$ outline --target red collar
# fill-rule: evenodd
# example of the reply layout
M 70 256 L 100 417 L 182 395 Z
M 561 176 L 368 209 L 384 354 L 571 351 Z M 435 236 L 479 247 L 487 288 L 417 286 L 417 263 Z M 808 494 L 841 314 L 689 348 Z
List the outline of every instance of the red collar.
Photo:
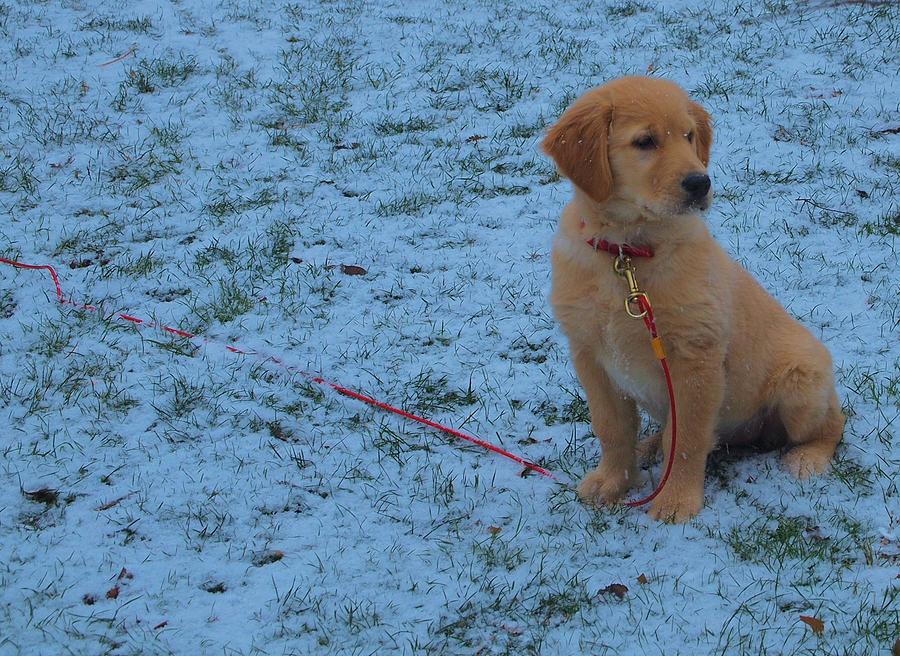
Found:
M 609 242 L 604 239 L 593 238 L 585 242 L 595 250 L 601 250 L 614 255 L 618 255 L 623 254 L 632 257 L 643 257 L 652 258 L 654 254 L 652 249 L 645 247 L 637 247 L 626 244 L 618 244 Z

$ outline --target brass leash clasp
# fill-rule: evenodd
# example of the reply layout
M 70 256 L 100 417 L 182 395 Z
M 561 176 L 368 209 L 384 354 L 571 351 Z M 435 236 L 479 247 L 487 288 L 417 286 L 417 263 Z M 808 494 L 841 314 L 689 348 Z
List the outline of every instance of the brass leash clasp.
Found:
M 621 253 L 614 259 L 614 270 L 620 276 L 625 278 L 629 291 L 625 299 L 625 309 L 627 314 L 633 318 L 643 318 L 647 313 L 646 307 L 650 305 L 648 295 L 639 286 L 635 276 L 635 269 L 630 257 Z

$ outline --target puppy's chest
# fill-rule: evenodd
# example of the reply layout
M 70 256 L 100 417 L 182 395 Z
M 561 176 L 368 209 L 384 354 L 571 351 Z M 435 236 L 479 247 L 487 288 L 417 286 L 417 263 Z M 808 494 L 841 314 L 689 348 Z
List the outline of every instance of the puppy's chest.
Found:
M 621 391 L 655 414 L 658 406 L 664 410 L 664 384 L 660 377 L 658 364 L 653 354 L 649 335 L 643 321 L 629 316 L 625 310 L 624 301 L 627 290 L 624 282 L 616 276 L 603 276 L 583 286 L 580 297 L 568 297 L 568 303 L 560 303 L 560 299 L 554 299 L 555 312 L 564 332 L 577 348 L 590 350 L 598 363 Z

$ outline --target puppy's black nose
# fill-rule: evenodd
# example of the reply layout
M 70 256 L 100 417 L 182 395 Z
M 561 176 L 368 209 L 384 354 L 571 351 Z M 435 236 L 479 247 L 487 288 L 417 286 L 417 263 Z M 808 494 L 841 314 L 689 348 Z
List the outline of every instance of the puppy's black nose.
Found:
M 699 199 L 705 196 L 708 192 L 711 186 L 711 182 L 709 176 L 705 174 L 693 173 L 686 176 L 681 183 L 684 190 L 694 199 Z

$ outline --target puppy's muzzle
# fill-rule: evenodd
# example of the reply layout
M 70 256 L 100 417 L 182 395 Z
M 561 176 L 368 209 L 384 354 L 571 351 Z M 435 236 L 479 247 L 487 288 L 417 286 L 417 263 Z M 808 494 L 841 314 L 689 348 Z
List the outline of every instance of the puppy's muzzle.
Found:
M 705 174 L 693 173 L 686 176 L 682 181 L 681 186 L 687 192 L 689 201 L 694 202 L 701 200 L 708 194 L 711 186 L 711 182 L 709 176 Z

